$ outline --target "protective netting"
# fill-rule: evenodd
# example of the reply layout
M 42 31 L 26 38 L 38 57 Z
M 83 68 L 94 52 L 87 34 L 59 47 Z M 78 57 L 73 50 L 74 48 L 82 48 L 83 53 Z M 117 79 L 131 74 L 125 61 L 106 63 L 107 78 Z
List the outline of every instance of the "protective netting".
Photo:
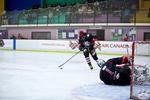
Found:
M 134 65 L 133 69 L 133 73 L 132 88 L 132 96 L 136 98 L 134 99 L 141 100 L 150 100 L 150 65 L 146 64 L 148 65 Z
M 131 83 L 130 94 L 130 98 L 136 100 L 150 100 L 150 59 L 149 61 L 150 57 L 150 41 L 135 41 L 134 43 L 133 41 L 132 48 L 132 52 L 131 59 L 132 57 L 131 63 L 132 67 L 131 68 Z

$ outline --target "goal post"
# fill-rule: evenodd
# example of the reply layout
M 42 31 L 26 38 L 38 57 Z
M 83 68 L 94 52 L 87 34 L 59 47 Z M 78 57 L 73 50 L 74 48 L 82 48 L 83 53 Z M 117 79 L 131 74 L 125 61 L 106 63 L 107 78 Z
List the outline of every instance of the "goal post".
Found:
M 150 100 L 150 41 L 135 41 L 134 43 L 133 41 L 132 48 L 132 52 L 131 59 L 132 57 L 131 64 L 131 76 L 130 93 L 130 98 L 136 100 Z

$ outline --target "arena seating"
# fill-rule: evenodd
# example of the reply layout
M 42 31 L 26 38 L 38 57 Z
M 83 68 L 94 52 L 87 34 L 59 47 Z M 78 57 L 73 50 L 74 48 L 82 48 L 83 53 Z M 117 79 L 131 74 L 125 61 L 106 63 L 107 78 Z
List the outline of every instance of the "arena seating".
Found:
M 30 9 L 19 11 L 13 11 L 9 13 L 7 13 L 8 19 L 8 24 L 51 24 L 55 24 L 74 23 L 134 23 L 135 21 L 135 16 L 136 18 L 136 22 L 148 22 L 149 20 L 148 16 L 147 18 L 148 10 L 145 10 L 145 8 L 141 9 L 132 9 L 132 5 L 139 7 L 134 3 L 138 1 L 136 0 L 131 1 L 133 2 L 128 2 L 132 4 L 130 8 L 126 10 L 122 1 L 124 0 L 114 0 L 117 2 L 113 2 L 113 0 L 110 0 L 109 10 L 108 8 L 107 10 L 107 4 L 105 1 L 101 2 L 98 3 L 98 5 L 93 3 L 89 4 L 86 3 L 86 0 L 46 0 L 46 2 L 48 5 L 59 4 L 55 7 L 51 7 L 35 9 Z M 150 4 L 149 3 L 145 3 L 146 7 L 149 7 Z M 69 4 L 66 6 L 62 7 L 60 6 L 64 4 Z M 68 5 L 71 4 L 75 4 L 71 6 Z M 82 2 L 85 2 L 85 4 L 80 3 Z M 119 2 L 119 6 L 118 4 Z M 80 9 L 81 7 L 81 11 Z

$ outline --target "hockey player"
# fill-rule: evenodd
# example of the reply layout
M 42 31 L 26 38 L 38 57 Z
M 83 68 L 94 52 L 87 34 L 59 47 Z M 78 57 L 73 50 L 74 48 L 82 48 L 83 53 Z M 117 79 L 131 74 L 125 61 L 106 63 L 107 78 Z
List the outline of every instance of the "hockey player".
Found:
M 91 70 L 93 69 L 89 55 L 90 53 L 93 58 L 97 63 L 98 65 L 99 63 L 98 58 L 94 48 L 93 45 L 94 47 L 94 43 L 96 39 L 92 34 L 85 33 L 82 31 L 80 31 L 79 34 L 79 50 L 82 51 L 83 51 L 83 53 L 88 64 Z
M 2 33 L 0 33 L 0 47 L 3 47 L 4 46 L 4 42 L 2 37 Z
M 104 60 L 100 60 L 100 64 L 99 64 L 101 67 L 100 74 L 100 78 L 105 84 L 112 85 L 129 85 L 130 83 L 130 79 L 131 71 L 129 67 L 130 66 L 130 62 L 129 57 L 125 56 L 121 56 L 123 57 L 114 58 L 110 59 L 109 60 L 105 62 Z

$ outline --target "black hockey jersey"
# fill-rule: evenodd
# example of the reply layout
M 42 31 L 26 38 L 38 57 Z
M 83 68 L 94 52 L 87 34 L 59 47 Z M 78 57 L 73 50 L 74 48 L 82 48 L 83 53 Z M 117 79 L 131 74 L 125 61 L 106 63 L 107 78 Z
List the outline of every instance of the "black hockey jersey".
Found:
M 89 48 L 93 47 L 95 40 L 95 38 L 92 34 L 86 33 L 84 38 L 80 36 L 79 39 L 79 46 L 86 48 Z
M 115 58 L 109 59 L 101 69 L 100 72 L 100 78 L 105 84 L 112 85 L 129 85 L 130 83 L 130 78 L 131 72 L 130 68 L 126 65 L 124 65 L 116 66 L 119 64 L 123 64 L 122 61 L 123 60 L 122 57 L 117 57 L 119 58 Z

